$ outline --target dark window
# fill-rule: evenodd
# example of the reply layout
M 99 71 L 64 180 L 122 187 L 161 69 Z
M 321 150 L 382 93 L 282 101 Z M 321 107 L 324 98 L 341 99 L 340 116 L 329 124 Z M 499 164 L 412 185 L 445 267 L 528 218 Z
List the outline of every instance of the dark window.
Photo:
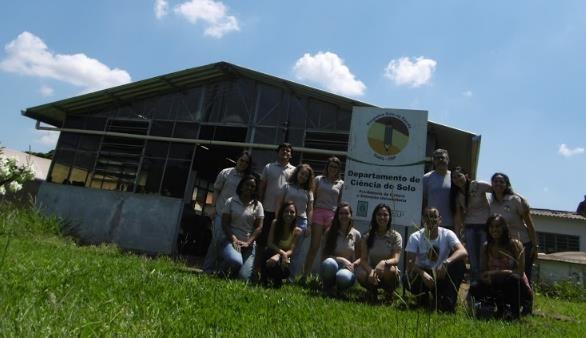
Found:
M 96 157 L 96 153 L 90 152 L 82 152 L 78 151 L 75 156 L 75 160 L 73 165 L 71 169 L 70 180 L 71 184 L 81 186 L 85 186 L 87 181 L 88 176 L 93 169 Z
M 168 160 L 165 171 L 161 193 L 162 195 L 167 196 L 179 198 L 183 198 L 185 193 L 186 184 L 190 169 L 190 161 Z
M 171 122 L 155 120 L 156 121 L 152 121 L 150 132 L 150 135 L 155 136 L 171 137 L 171 136 L 173 132 L 173 122 Z
M 165 159 L 145 158 L 143 161 L 142 170 L 138 180 L 137 192 L 144 193 L 150 193 L 159 194 L 159 191 L 163 175 L 165 164 Z
M 309 102 L 308 122 L 307 127 L 313 129 L 326 129 L 335 130 L 337 117 L 336 116 L 338 110 L 335 105 L 314 99 L 310 99 Z
M 283 96 L 282 91 L 278 88 L 266 85 L 260 84 L 257 89 L 260 96 L 258 104 L 255 125 L 278 126 L 285 122 L 286 116 L 286 112 L 283 108 Z
M 176 122 L 175 125 L 174 132 L 173 136 L 177 138 L 196 139 L 198 130 L 198 124 L 196 123 L 180 122 Z
M 181 121 L 196 121 L 201 99 L 201 96 L 203 89 L 201 86 L 196 88 L 192 88 L 184 92 L 179 99 L 181 103 L 177 109 L 176 120 Z
M 86 117 L 86 123 L 85 128 L 89 130 L 94 130 L 103 131 L 105 128 L 106 123 L 106 119 L 101 117 Z
M 124 137 L 104 136 L 97 158 L 94 171 L 89 186 L 108 190 L 133 191 L 140 167 L 141 159 L 145 145 L 145 140 Z M 141 120 L 123 120 L 113 119 L 108 121 L 106 128 L 110 132 L 117 132 L 141 135 L 146 135 L 149 128 L 149 122 Z
M 101 136 L 97 135 L 81 134 L 79 137 L 79 149 L 83 151 L 96 151 L 99 147 Z
M 58 149 L 55 154 L 53 161 L 53 165 L 51 169 L 51 173 L 48 175 L 50 182 L 64 184 L 70 184 L 69 176 L 74 157 L 74 151 L 71 151 Z
M 62 132 L 59 137 L 58 148 L 61 149 L 65 149 L 74 150 L 77 148 L 80 136 L 80 134 L 71 133 L 67 132 Z
M 167 157 L 169 149 L 170 142 L 152 141 L 147 141 L 146 144 L 145 155 L 150 157 L 165 158 Z
M 289 104 L 288 125 L 289 127 L 305 129 L 306 125 L 307 115 L 306 102 L 306 98 L 301 98 L 291 93 L 288 97 L 289 97 Z
M 579 240 L 581 239 L 577 236 L 568 235 L 551 233 L 538 232 L 538 238 L 540 245 L 540 252 L 551 253 L 557 252 L 574 251 L 580 251 L 580 245 Z

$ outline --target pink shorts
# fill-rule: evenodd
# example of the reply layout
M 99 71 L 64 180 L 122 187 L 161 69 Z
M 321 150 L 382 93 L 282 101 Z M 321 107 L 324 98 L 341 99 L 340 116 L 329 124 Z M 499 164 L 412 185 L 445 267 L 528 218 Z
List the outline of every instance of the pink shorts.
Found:
M 324 230 L 329 228 L 334 217 L 335 213 L 333 210 L 322 208 L 318 208 L 313 211 L 312 222 L 312 224 L 320 224 L 324 226 Z

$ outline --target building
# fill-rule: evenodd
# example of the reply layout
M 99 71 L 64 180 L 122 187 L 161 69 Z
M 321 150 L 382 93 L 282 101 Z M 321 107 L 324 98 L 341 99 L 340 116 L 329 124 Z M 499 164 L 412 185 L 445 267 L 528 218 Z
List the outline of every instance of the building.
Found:
M 233 165 L 233 161 L 243 148 L 252 150 L 256 169 L 273 160 L 275 145 L 284 142 L 291 142 L 295 149 L 292 163 L 306 162 L 320 172 L 328 155 L 334 154 L 345 160 L 353 106 L 367 106 L 371 105 L 224 62 L 219 62 L 26 109 L 22 114 L 38 121 L 37 128 L 61 132 L 47 181 L 41 188 L 38 202 L 46 211 L 68 219 L 72 232 L 89 243 L 114 242 L 125 248 L 156 253 L 176 253 L 181 220 L 185 213 L 194 214 L 191 223 L 205 223 L 206 207 L 215 177 L 220 169 Z M 480 145 L 480 136 L 429 121 L 427 135 L 427 153 L 438 147 L 450 150 L 451 164 L 461 166 L 475 177 Z
M 531 214 L 536 232 L 538 236 L 540 247 L 539 251 L 547 254 L 559 252 L 578 251 L 586 252 L 586 218 L 573 212 L 544 209 L 531 209 Z

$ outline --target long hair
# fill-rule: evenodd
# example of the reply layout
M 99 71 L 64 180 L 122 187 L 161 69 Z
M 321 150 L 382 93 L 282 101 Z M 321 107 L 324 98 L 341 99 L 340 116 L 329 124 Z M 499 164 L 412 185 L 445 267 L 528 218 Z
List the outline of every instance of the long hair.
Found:
M 339 169 L 338 170 L 337 180 L 340 179 L 342 166 L 340 159 L 335 156 L 333 156 L 328 158 L 326 165 L 323 172 L 323 176 L 327 178 L 328 176 L 329 165 L 332 163 L 333 163 L 337 164 Z
M 253 158 L 250 152 L 249 152 L 245 150 L 241 152 L 241 153 L 238 157 L 238 159 L 242 157 L 243 156 L 247 156 L 248 160 L 248 164 L 246 168 L 243 172 L 243 176 L 246 176 L 251 174 L 252 173 L 253 163 Z
M 328 231 L 324 248 L 324 255 L 332 255 L 336 248 L 337 236 L 341 226 L 339 218 L 339 211 L 343 208 L 347 206 L 350 212 L 350 216 L 354 215 L 353 214 L 352 209 L 349 203 L 341 202 L 336 209 L 334 217 L 330 228 Z M 353 223 L 352 217 L 351 217 L 349 226 L 346 235 L 348 235 L 349 231 L 353 228 L 354 224 Z
M 376 206 L 372 214 L 369 232 L 367 240 L 367 248 L 370 249 L 374 243 L 374 241 L 376 233 L 376 229 L 378 225 L 377 223 L 376 216 L 379 210 L 383 209 L 383 208 L 387 210 L 389 214 L 389 220 L 386 226 L 386 230 L 387 232 L 390 228 L 392 223 L 392 214 L 390 206 L 387 205 L 383 203 L 381 203 Z
M 313 189 L 314 179 L 314 172 L 310 165 L 306 164 L 299 164 L 295 169 L 291 175 L 288 181 L 289 184 L 298 186 L 305 190 L 310 191 Z M 307 169 L 309 174 L 306 182 L 302 184 L 299 183 L 297 178 L 298 174 L 301 169 Z
M 451 181 L 450 196 L 450 207 L 452 214 L 456 214 L 457 202 L 457 197 L 460 192 L 464 194 L 465 200 L 465 207 L 468 207 L 469 196 L 470 182 L 471 182 L 467 175 L 464 172 L 461 167 L 458 166 L 451 172 L 452 178 L 454 174 L 462 174 L 466 177 L 466 181 L 465 186 L 463 191 L 452 182 Z
M 236 193 L 240 199 L 241 196 L 243 183 L 249 180 L 253 180 L 255 183 L 256 188 L 252 193 L 251 199 L 252 199 L 255 209 L 258 203 L 257 194 L 258 186 L 259 186 L 258 182 L 258 178 L 255 175 L 249 174 L 250 175 L 245 175 L 240 181 L 237 186 L 236 191 Z
M 297 216 L 297 209 L 293 201 L 285 201 L 281 206 L 278 211 L 275 224 L 275 228 L 274 239 L 276 243 L 284 238 L 284 227 L 285 223 L 283 217 L 285 209 L 292 205 L 295 209 L 295 213 Z M 287 230 L 289 235 L 293 232 L 296 226 L 295 218 L 293 219 Z
M 501 236 L 496 243 L 501 246 L 505 246 L 506 247 L 511 245 L 511 239 L 509 229 L 507 223 L 505 219 L 502 215 L 498 214 L 492 214 L 487 220 L 485 226 L 485 230 L 487 234 L 487 242 L 489 246 L 495 244 L 495 239 L 491 236 L 489 232 L 489 228 L 490 224 L 494 223 L 498 224 L 501 228 L 502 233 Z
M 500 172 L 495 172 L 491 177 L 491 185 L 493 181 L 497 176 L 502 176 L 505 182 L 506 186 L 504 193 L 505 196 L 514 194 L 514 192 L 511 185 L 509 177 L 505 174 Z M 493 188 L 492 196 L 494 200 L 496 196 L 496 195 Z

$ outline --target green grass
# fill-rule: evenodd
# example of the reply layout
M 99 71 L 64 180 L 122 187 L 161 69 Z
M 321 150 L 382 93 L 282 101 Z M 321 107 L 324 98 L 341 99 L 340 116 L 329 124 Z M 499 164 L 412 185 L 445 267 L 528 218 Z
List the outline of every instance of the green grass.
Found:
M 371 305 L 360 302 L 325 298 L 310 288 L 287 285 L 278 290 L 248 286 L 241 282 L 211 277 L 194 273 L 183 264 L 164 257 L 155 259 L 125 253 L 112 246 L 78 246 L 74 241 L 60 236 L 58 222 L 53 219 L 45 219 L 33 210 L 0 207 L 0 336 L 67 336 L 71 335 L 178 336 L 394 336 L 482 337 L 503 336 L 551 336 L 578 337 L 583 335 L 586 304 L 539 296 L 536 300 L 538 314 L 515 323 L 472 320 L 462 308 L 454 315 L 437 314 L 419 310 L 406 310 L 397 305 Z

